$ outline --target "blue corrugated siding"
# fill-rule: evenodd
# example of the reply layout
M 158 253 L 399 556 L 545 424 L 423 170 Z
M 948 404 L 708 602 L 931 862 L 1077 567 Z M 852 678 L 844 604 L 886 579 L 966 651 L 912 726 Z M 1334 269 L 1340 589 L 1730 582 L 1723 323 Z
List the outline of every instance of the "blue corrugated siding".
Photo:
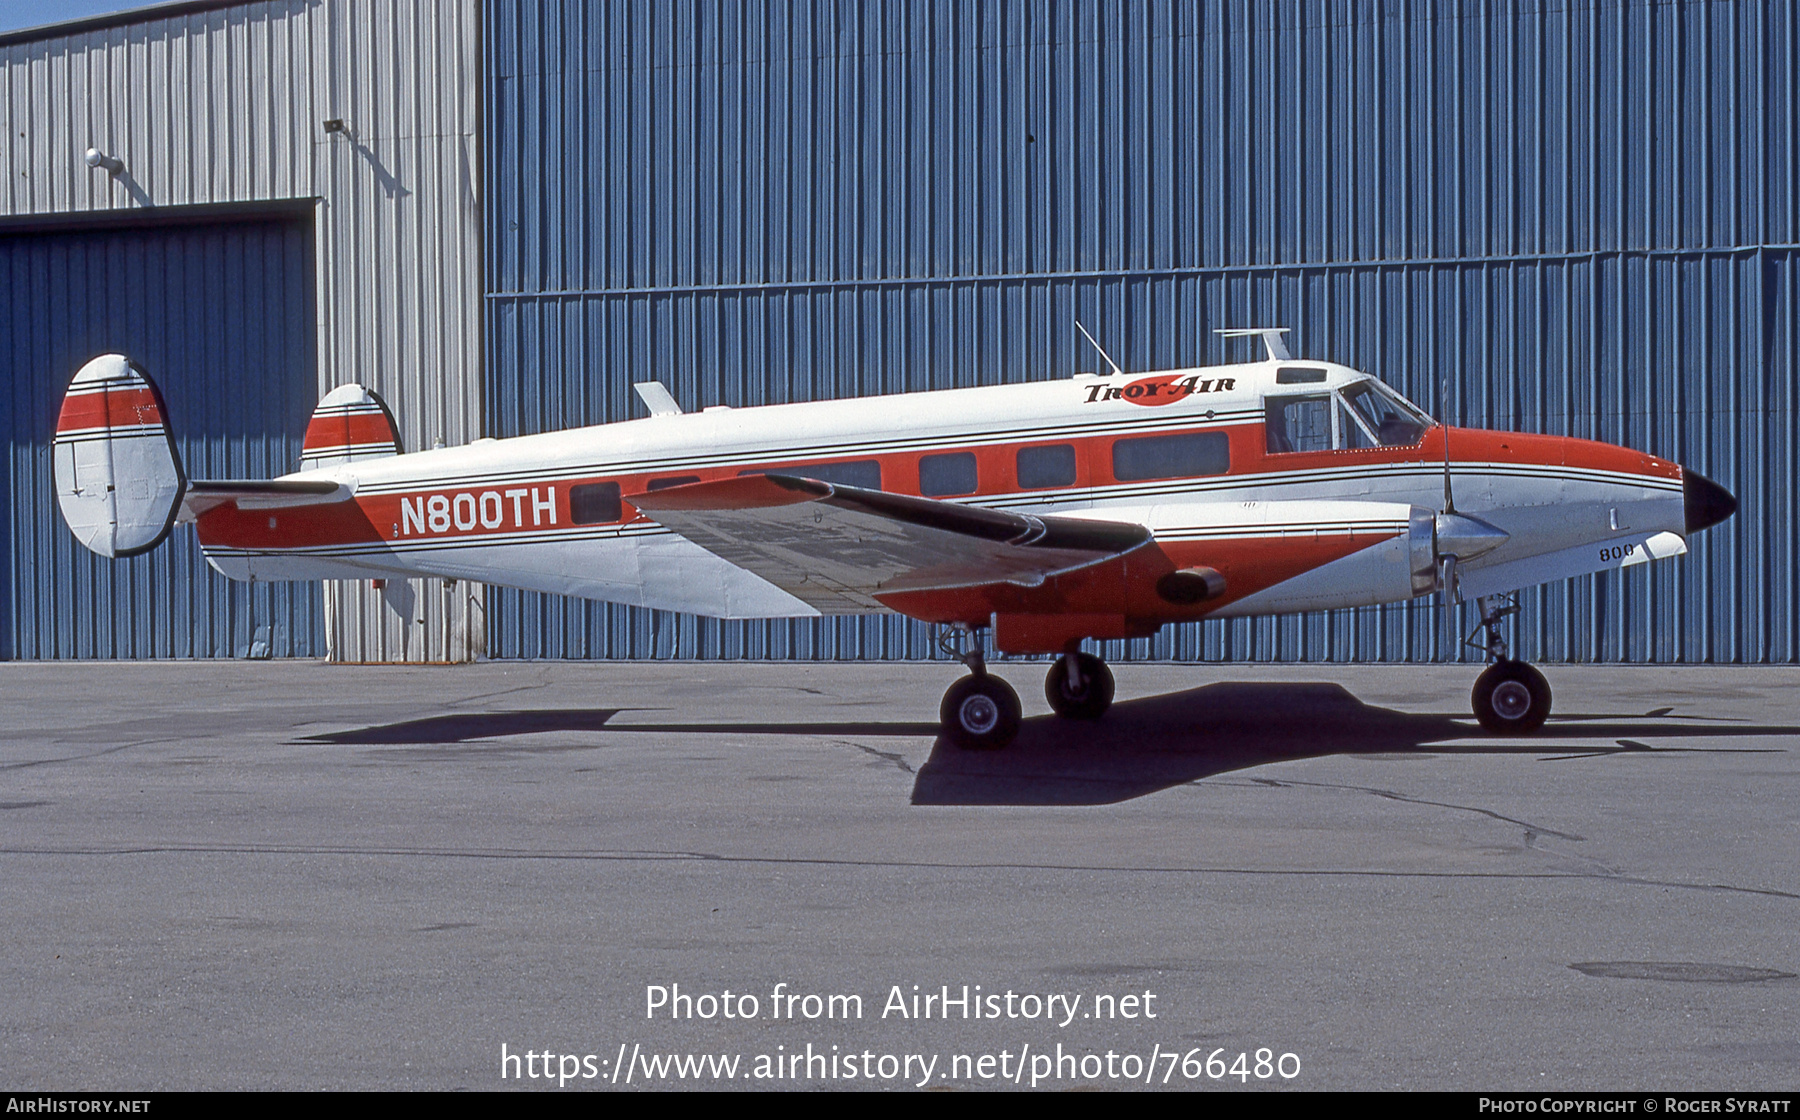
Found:
M 162 388 L 187 471 L 194 478 L 267 478 L 293 469 L 316 389 L 313 234 L 310 222 L 254 221 L 184 227 L 0 236 L 0 360 L 7 388 L 9 577 L 6 655 L 19 658 L 245 657 L 261 641 L 272 656 L 321 656 L 325 650 L 318 584 L 232 584 L 206 566 L 191 531 L 179 526 L 165 545 L 143 556 L 121 561 L 94 556 L 77 544 L 57 514 L 50 443 L 63 391 L 77 368 L 99 352 L 126 352 L 141 363 Z
M 1800 657 L 1800 542 L 1795 525 L 1800 207 L 1796 105 L 1800 26 L 1793 3 L 1047 2 L 846 3 L 487 0 L 488 435 L 513 435 L 631 417 L 630 381 L 660 378 L 688 408 L 1062 377 L 1097 364 L 1072 322 L 1085 320 L 1131 370 L 1249 357 L 1211 337 L 1214 326 L 1289 324 L 1296 352 L 1367 368 L 1456 423 L 1588 436 L 1676 457 L 1738 493 L 1744 510 L 1679 561 L 1530 591 L 1518 648 L 1534 660 L 1785 661 Z M 920 657 L 931 650 L 923 629 L 893 618 L 739 625 L 496 590 L 489 601 L 489 649 L 495 656 Z M 1401 606 L 1298 618 L 1204 624 L 1109 648 L 1115 657 L 1416 660 L 1448 653 L 1436 608 Z

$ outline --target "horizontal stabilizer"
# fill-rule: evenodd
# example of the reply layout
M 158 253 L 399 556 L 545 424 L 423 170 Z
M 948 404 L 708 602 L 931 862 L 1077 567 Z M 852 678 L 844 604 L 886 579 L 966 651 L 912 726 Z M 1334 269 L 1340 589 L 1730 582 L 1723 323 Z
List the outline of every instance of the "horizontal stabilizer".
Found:
M 76 373 L 61 405 L 53 447 L 55 481 L 61 515 L 78 541 L 92 551 L 108 557 L 129 557 L 153 549 L 170 531 L 186 481 L 160 392 L 142 369 L 124 355 L 109 354 L 94 358 Z
M 1051 576 L 1115 557 L 1150 541 L 1150 532 L 1141 525 L 1055 516 L 1032 516 L 780 475 L 757 475 L 687 485 L 631 496 L 630 501 L 666 527 L 724 559 L 751 571 L 827 614 L 880 608 L 879 594 L 1003 583 L 1035 587 Z
M 242 510 L 263 510 L 327 504 L 349 500 L 354 495 L 351 487 L 337 482 L 322 480 L 285 479 L 264 481 L 244 480 L 215 481 L 199 480 L 190 482 L 182 502 L 181 522 L 189 522 L 222 505 L 233 503 Z

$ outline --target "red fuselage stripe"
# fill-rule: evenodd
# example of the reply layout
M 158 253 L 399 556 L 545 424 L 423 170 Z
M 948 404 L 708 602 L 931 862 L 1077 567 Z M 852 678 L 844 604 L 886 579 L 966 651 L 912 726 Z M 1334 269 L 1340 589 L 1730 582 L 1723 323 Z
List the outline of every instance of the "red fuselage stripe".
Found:
M 919 460 L 944 451 L 927 448 L 884 454 L 847 454 L 828 459 L 770 460 L 667 472 L 551 479 L 519 484 L 458 482 L 406 492 L 360 495 L 352 502 L 280 511 L 278 532 L 269 528 L 270 514 L 224 505 L 200 517 L 201 542 L 210 546 L 259 549 L 315 548 L 376 542 L 419 543 L 565 531 L 576 527 L 573 488 L 611 482 L 626 496 L 619 521 L 594 523 L 594 528 L 631 522 L 640 515 L 627 499 L 672 474 L 710 482 L 765 471 L 806 476 L 808 466 L 874 460 L 880 464 L 882 489 L 899 494 L 920 495 Z M 1450 437 L 1453 462 L 1602 471 L 1641 475 L 1647 479 L 1680 480 L 1680 467 L 1637 451 L 1580 439 L 1452 428 Z M 1443 461 L 1444 428 L 1433 428 L 1418 445 L 1406 447 L 1268 454 L 1261 423 L 1185 429 L 1228 434 L 1231 471 L 1193 480 L 1254 479 L 1271 474 L 1413 464 L 1434 465 Z M 1075 476 L 1072 484 L 1041 490 L 1047 500 L 1103 487 L 1163 485 L 1183 479 L 1121 481 L 1113 475 L 1111 449 L 1115 441 L 1134 437 L 1116 434 L 1059 440 L 1031 440 L 944 449 L 975 454 L 979 487 L 974 493 L 935 495 L 951 501 L 1020 495 L 1016 462 L 1019 449 L 1069 443 L 1075 450 Z

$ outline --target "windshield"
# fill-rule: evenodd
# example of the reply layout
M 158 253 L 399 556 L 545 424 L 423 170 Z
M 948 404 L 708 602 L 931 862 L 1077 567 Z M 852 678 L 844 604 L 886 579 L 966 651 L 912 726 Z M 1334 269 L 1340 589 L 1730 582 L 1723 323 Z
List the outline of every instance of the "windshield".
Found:
M 1367 379 L 1351 383 L 1341 390 L 1266 396 L 1266 449 L 1272 454 L 1340 450 L 1361 450 L 1416 446 L 1434 421 L 1381 382 Z
M 1433 425 L 1432 419 L 1383 383 L 1370 379 L 1342 389 L 1341 396 L 1353 414 L 1347 441 L 1350 447 L 1381 447 L 1410 446 L 1418 443 L 1427 429 Z

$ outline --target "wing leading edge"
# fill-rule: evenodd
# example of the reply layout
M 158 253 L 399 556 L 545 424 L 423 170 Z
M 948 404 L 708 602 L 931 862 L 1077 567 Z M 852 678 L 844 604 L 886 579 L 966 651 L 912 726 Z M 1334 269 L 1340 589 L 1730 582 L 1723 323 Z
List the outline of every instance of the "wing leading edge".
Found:
M 855 613 L 886 609 L 879 597 L 890 593 L 974 587 L 1002 583 L 1034 588 L 1052 577 L 1115 558 L 1152 541 L 1150 529 L 1138 524 L 1056 516 L 1033 516 L 774 474 L 686 485 L 633 496 L 628 500 L 671 531 L 770 582 L 824 613 Z

